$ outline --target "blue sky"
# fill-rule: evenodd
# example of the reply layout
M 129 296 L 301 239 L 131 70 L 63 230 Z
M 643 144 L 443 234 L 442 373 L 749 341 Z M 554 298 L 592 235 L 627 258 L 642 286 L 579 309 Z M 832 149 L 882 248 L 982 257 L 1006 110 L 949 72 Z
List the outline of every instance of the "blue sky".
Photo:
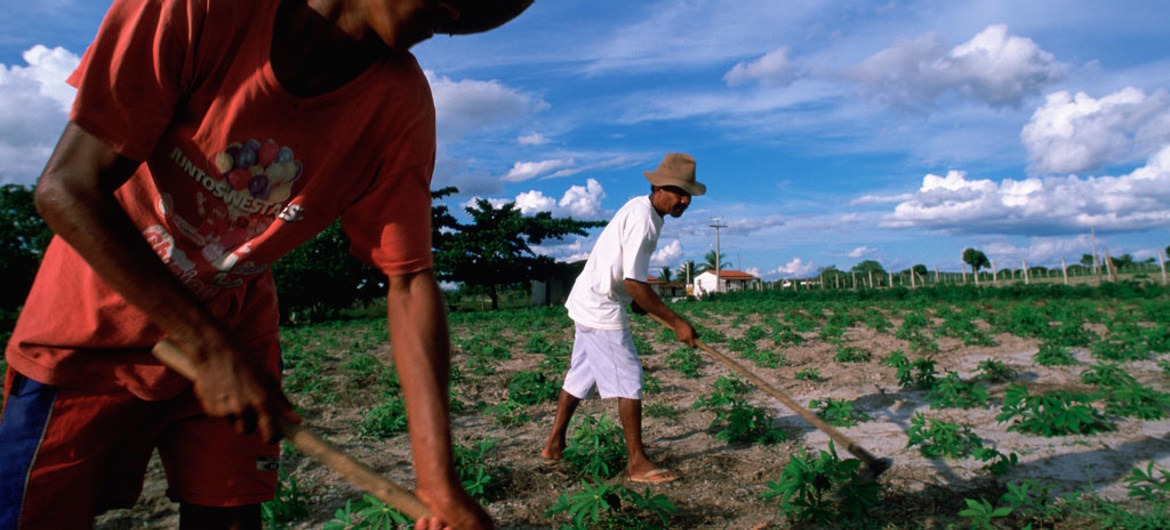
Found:
M 641 172 L 654 169 L 667 151 L 692 153 L 708 190 L 681 219 L 668 218 L 653 265 L 674 267 L 714 249 L 718 218 L 721 250 L 733 266 L 769 279 L 808 275 L 830 264 L 845 271 L 863 260 L 876 260 L 895 272 L 919 263 L 945 271 L 959 271 L 964 247 L 980 248 L 1001 268 L 1077 262 L 1096 245 L 1097 252 L 1154 259 L 1170 242 L 1170 14 L 1164 1 L 887 1 L 879 2 L 691 0 L 622 1 L 538 0 L 528 12 L 500 30 L 476 36 L 434 38 L 413 49 L 431 80 L 438 112 L 440 150 L 434 187 L 456 185 L 462 192 L 448 200 L 457 209 L 477 196 L 583 219 L 606 219 L 629 198 L 649 191 Z M 94 34 L 108 1 L 43 0 L 11 3 L 0 18 L 0 183 L 33 183 L 64 123 L 72 91 L 62 82 Z M 540 247 L 540 251 L 567 261 L 587 256 L 597 233 Z

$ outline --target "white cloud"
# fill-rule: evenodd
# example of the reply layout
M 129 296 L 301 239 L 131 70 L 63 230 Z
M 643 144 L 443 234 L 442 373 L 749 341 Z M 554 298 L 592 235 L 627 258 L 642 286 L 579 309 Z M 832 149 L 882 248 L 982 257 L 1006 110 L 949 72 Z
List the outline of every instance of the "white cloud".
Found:
M 1064 77 L 1067 68 L 1030 39 L 1009 34 L 1006 25 L 990 25 L 967 42 L 947 50 L 945 42 L 938 35 L 928 34 L 912 40 L 905 40 L 871 56 L 862 63 L 847 70 L 847 75 L 873 90 L 879 97 L 900 105 L 929 106 L 945 94 L 959 94 L 993 106 L 1016 106 L 1025 98 L 1038 93 L 1044 87 Z
M 852 250 L 848 255 L 849 258 L 857 259 L 865 256 L 873 254 L 877 250 L 866 246 L 861 246 Z
M 1110 163 L 1131 161 L 1136 157 L 1147 156 L 1156 149 L 1170 144 L 1170 94 L 1162 90 L 1148 96 L 1140 89 L 1129 87 L 1096 100 L 1083 92 L 1072 95 L 1064 90 L 1049 95 L 1044 105 L 1035 111 L 1030 121 L 1021 131 L 1021 138 L 1028 151 L 1034 170 L 1043 173 L 1067 173 L 1097 169 Z
M 77 56 L 60 47 L 51 49 L 37 44 L 22 54 L 27 66 L 14 65 L 10 67 L 0 64 L 0 183 L 33 184 L 43 168 L 67 120 L 67 116 L 75 91 L 64 81 L 80 62 Z
M 571 186 L 566 192 L 558 204 L 561 214 L 583 220 L 600 218 L 602 211 L 601 201 L 607 196 L 599 182 L 590 177 L 585 186 Z
M 517 141 L 519 145 L 524 146 L 544 145 L 550 142 L 549 138 L 540 133 L 532 133 L 518 137 Z
M 793 278 L 794 277 L 807 277 L 816 271 L 816 267 L 814 263 L 810 262 L 805 262 L 800 258 L 794 258 L 793 260 L 770 271 L 767 276 L 776 276 Z
M 660 245 L 656 252 L 653 253 L 650 259 L 651 265 L 658 266 L 673 266 L 681 261 L 683 253 L 683 249 L 680 241 L 676 239 L 664 246 Z
M 1106 231 L 1129 231 L 1163 227 L 1170 222 L 1170 145 L 1150 158 L 1146 165 L 1126 175 L 1081 178 L 1076 176 L 1033 178 L 1020 180 L 1006 179 L 999 183 L 984 179 L 968 179 L 963 171 L 951 171 L 945 177 L 931 174 L 925 176 L 921 187 L 912 198 L 897 205 L 893 213 L 885 217 L 881 226 L 897 228 L 919 227 L 953 233 L 1020 234 L 1043 236 L 1083 232 L 1091 227 Z
M 559 169 L 572 166 L 575 160 L 570 159 L 556 159 L 533 162 L 515 162 L 512 169 L 504 176 L 500 179 L 504 182 L 522 182 Z
M 428 70 L 427 75 L 434 96 L 439 141 L 446 143 L 457 141 L 466 135 L 515 124 L 532 115 L 548 108 L 548 103 L 539 98 L 504 85 L 497 81 L 484 81 L 468 79 L 456 81 L 444 76 L 437 76 Z
M 790 51 L 787 46 L 771 51 L 755 61 L 738 63 L 724 75 L 724 81 L 731 87 L 742 85 L 755 81 L 766 87 L 786 86 L 793 81 L 795 72 L 789 58 Z
M 515 199 L 518 208 L 524 215 L 531 215 L 538 212 L 551 212 L 554 217 L 570 217 L 580 220 L 589 220 L 598 219 L 603 211 L 601 202 L 606 196 L 601 184 L 593 179 L 588 179 L 585 186 L 571 186 L 559 200 L 547 196 L 539 190 L 533 190 L 521 193 Z

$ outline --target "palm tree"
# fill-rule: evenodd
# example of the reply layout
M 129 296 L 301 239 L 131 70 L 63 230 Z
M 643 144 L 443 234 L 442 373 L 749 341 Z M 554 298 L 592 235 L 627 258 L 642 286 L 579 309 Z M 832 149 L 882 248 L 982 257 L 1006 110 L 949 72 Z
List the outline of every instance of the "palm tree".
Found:
M 663 282 L 668 284 L 672 281 L 673 277 L 673 271 L 669 266 L 665 266 L 661 268 L 660 274 L 660 278 Z
M 705 262 L 700 265 L 700 271 L 705 272 L 709 271 L 724 270 L 732 267 L 730 262 L 723 261 L 716 251 L 712 250 L 705 255 Z

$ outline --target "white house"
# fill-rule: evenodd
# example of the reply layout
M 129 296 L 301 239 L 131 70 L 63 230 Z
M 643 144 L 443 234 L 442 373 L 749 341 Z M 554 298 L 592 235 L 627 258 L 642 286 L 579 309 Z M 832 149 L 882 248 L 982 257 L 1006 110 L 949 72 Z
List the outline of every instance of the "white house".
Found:
M 746 272 L 735 270 L 720 270 L 719 275 L 719 285 L 717 287 L 715 271 L 704 272 L 695 277 L 693 283 L 693 290 L 695 295 L 700 297 L 711 292 L 725 292 L 746 290 L 760 287 L 760 278 Z

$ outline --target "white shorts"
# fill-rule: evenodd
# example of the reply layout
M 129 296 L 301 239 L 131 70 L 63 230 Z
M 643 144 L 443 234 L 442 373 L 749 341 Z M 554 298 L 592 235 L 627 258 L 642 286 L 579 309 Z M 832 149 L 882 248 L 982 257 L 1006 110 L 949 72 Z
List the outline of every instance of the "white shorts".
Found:
M 580 399 L 589 398 L 595 388 L 602 399 L 616 397 L 641 400 L 642 394 L 642 368 L 629 330 L 602 330 L 576 324 L 575 338 L 570 367 L 566 375 L 563 390 Z

